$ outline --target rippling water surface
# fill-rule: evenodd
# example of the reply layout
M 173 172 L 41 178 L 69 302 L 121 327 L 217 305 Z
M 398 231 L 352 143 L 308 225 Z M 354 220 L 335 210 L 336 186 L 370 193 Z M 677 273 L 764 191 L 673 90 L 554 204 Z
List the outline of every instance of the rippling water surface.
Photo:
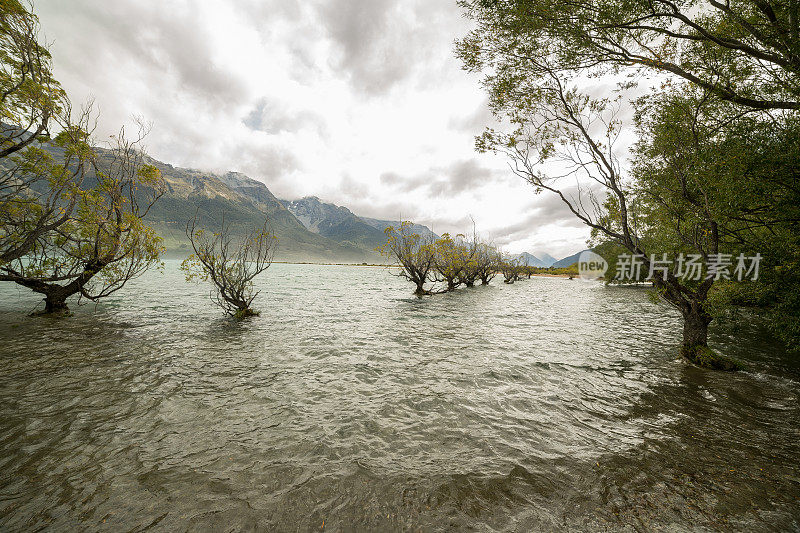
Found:
M 382 268 L 274 264 L 261 280 L 260 317 L 238 323 L 225 318 L 208 301 L 206 287 L 186 283 L 173 261 L 161 273 L 152 271 L 103 304 L 82 306 L 68 319 L 27 318 L 38 298 L 5 284 L 0 291 L 0 530 L 202 531 L 585 530 L 798 530 L 800 526 L 800 366 L 754 324 L 719 326 L 712 336 L 713 345 L 747 362 L 750 371 L 734 375 L 691 368 L 675 357 L 680 322 L 675 314 L 650 303 L 644 291 L 540 277 L 508 286 L 498 283 L 420 300 L 409 295 L 411 287 Z

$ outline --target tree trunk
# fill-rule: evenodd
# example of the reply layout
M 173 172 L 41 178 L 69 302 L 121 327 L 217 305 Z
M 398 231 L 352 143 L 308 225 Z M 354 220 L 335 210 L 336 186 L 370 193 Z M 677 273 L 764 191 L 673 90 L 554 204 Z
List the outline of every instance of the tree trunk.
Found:
M 708 347 L 708 328 L 713 318 L 701 308 L 701 304 L 693 302 L 683 310 L 684 323 L 683 338 L 681 349 L 681 355 L 695 365 L 716 370 L 735 371 L 743 368 L 741 364 L 735 360 L 715 352 Z
M 700 309 L 697 305 L 693 305 L 683 313 L 684 322 L 683 335 L 683 341 L 682 345 L 685 350 L 689 350 L 698 347 L 707 347 L 708 331 L 708 327 L 712 320 L 710 316 Z
M 45 295 L 45 310 L 38 312 L 34 312 L 31 316 L 65 315 L 69 315 L 69 309 L 65 299 L 72 294 L 67 291 L 65 291 L 60 287 L 57 288 L 63 290 L 54 290 L 53 287 L 46 287 L 45 290 L 41 290 L 35 291 Z
M 45 299 L 45 314 L 52 314 L 67 313 L 69 310 L 65 300 L 67 299 L 61 295 L 48 295 Z

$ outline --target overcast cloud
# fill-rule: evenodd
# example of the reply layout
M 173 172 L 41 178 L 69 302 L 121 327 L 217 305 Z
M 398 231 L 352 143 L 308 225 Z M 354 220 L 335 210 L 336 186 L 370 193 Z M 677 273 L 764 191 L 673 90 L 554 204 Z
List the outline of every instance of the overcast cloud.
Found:
M 534 194 L 533 189 L 511 174 L 501 157 L 474 153 L 474 138 L 492 119 L 477 77 L 464 73 L 453 53 L 453 42 L 469 28 L 453 0 L 321 0 L 302 2 L 283 0 L 160 0 L 39 0 L 35 5 L 54 55 L 56 73 L 75 103 L 93 97 L 101 112 L 99 135 L 109 135 L 137 114 L 154 123 L 146 144 L 151 155 L 172 165 L 222 172 L 235 169 L 265 183 L 278 197 L 292 199 L 312 194 L 366 216 L 413 219 L 440 232 L 467 231 L 473 217 L 480 231 L 510 252 L 548 252 L 559 258 L 584 248 L 588 233 L 554 197 Z

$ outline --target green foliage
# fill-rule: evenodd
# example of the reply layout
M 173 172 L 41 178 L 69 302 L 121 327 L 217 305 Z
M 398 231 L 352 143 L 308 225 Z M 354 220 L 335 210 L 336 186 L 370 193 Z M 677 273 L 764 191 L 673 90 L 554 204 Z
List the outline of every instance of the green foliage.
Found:
M 409 221 L 402 221 L 398 228 L 390 226 L 385 229 L 387 240 L 386 244 L 379 248 L 380 253 L 400 267 L 400 276 L 414 283 L 416 287 L 415 294 L 419 295 L 431 293 L 425 287 L 425 283 L 429 281 L 434 266 L 435 256 L 435 247 L 433 243 L 423 238 L 417 233 L 413 233 L 413 223 Z
M 17 0 L 4 0 L 0 5 L 0 97 L 0 157 L 5 157 L 33 142 L 47 138 L 51 120 L 57 120 L 67 106 L 65 94 L 53 76 L 51 57 L 47 48 L 38 42 L 39 19 Z
M 696 0 L 675 4 L 641 1 L 581 0 L 566 3 L 549 0 L 463 0 L 459 3 L 476 25 L 457 47 L 466 69 L 483 73 L 491 107 L 497 117 L 509 121 L 511 129 L 488 130 L 476 140 L 476 149 L 507 155 L 514 171 L 537 190 L 557 193 L 579 219 L 593 229 L 593 238 L 599 245 L 624 247 L 626 253 L 675 257 L 682 253 L 698 253 L 708 262 L 710 254 L 763 254 L 765 263 L 760 281 L 732 290 L 728 283 L 713 291 L 714 279 L 685 280 L 672 268 L 666 280 L 655 278 L 656 293 L 699 325 L 702 340 L 704 323 L 736 302 L 769 302 L 781 337 L 798 346 L 797 248 L 799 141 L 796 110 L 800 108 L 800 74 L 797 6 L 748 1 L 708 6 Z M 660 87 L 634 102 L 639 136 L 630 169 L 616 145 L 623 125 L 618 112 L 646 71 L 668 73 Z M 582 88 L 606 82 L 610 89 L 603 97 Z M 578 192 L 564 191 L 578 183 Z M 609 260 L 610 277 L 616 265 Z
M 467 241 L 462 233 L 454 237 L 447 233 L 435 241 L 424 238 L 413 230 L 414 224 L 409 221 L 402 221 L 399 227 L 387 227 L 385 231 L 387 238 L 387 243 L 379 249 L 380 253 L 400 267 L 400 276 L 414 283 L 416 287 L 415 294 L 420 295 L 433 293 L 432 289 L 426 287 L 426 283 L 443 283 L 445 288 L 439 292 L 451 291 L 462 285 L 472 286 L 478 279 L 485 285 L 494 277 L 499 259 L 499 253 L 490 245 L 479 241 L 476 233 Z
M 800 68 L 796 59 L 800 44 L 797 9 L 791 2 L 769 3 L 747 0 L 731 3 L 708 3 L 692 0 L 677 3 L 640 0 L 579 0 L 568 2 L 553 0 L 458 0 L 466 15 L 475 21 L 474 29 L 458 43 L 458 53 L 467 69 L 478 72 L 486 72 L 491 104 L 497 109 L 505 108 L 510 101 L 515 107 L 519 100 L 548 97 L 540 91 L 532 93 L 517 92 L 521 85 L 531 82 L 529 75 L 532 70 L 546 66 L 557 69 L 563 79 L 578 76 L 593 78 L 611 75 L 628 87 L 643 75 L 668 73 L 665 83 L 670 84 L 676 78 L 686 79 L 714 96 L 753 109 L 797 109 L 800 98 Z
M 673 255 L 690 250 L 689 242 L 693 239 L 711 251 L 711 239 L 715 236 L 719 253 L 754 255 L 758 252 L 762 257 L 758 280 L 718 282 L 709 293 L 707 311 L 717 318 L 736 318 L 738 307 L 748 307 L 767 315 L 769 327 L 793 349 L 800 349 L 800 278 L 800 238 L 796 224 L 800 217 L 800 191 L 796 185 L 800 176 L 800 118 L 792 114 L 769 115 L 748 113 L 743 115 L 726 103 L 706 100 L 687 87 L 679 94 L 667 92 L 639 101 L 637 117 L 642 137 L 635 151 L 634 172 L 639 182 L 639 194 L 650 201 L 643 203 L 643 218 L 648 229 L 648 238 Z M 702 221 L 700 213 L 714 221 L 713 234 L 700 232 Z M 693 207 L 702 205 L 703 212 Z
M 3 65 L 2 138 L 0 157 L 0 281 L 11 281 L 45 295 L 46 311 L 66 309 L 65 298 L 75 295 L 95 300 L 109 295 L 152 266 L 158 265 L 162 249 L 160 237 L 140 219 L 164 191 L 164 183 L 158 169 L 146 163 L 139 147 L 145 132 L 143 125 L 138 140 L 127 140 L 123 129 L 113 140 L 110 150 L 100 151 L 93 146 L 89 130 L 94 118 L 90 105 L 75 115 L 66 96 L 52 77 L 48 52 L 37 43 L 39 21 L 15 1 L 0 5 L 2 33 L 0 48 L 8 61 Z M 56 122 L 60 129 L 51 140 L 48 131 L 51 122 Z

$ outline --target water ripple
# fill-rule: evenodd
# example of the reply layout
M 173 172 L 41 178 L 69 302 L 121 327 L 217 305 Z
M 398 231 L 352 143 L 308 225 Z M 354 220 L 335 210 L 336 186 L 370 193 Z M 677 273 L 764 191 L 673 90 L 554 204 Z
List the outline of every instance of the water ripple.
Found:
M 23 314 L 36 306 L 36 298 L 7 285 L 0 287 L 0 530 L 322 530 L 511 530 L 751 530 L 799 529 L 800 369 L 757 325 L 719 327 L 712 335 L 717 347 L 749 362 L 751 370 L 734 376 L 695 369 L 676 359 L 678 316 L 649 303 L 644 291 L 540 277 L 509 286 L 495 284 L 430 298 L 409 298 L 409 286 L 380 268 L 274 265 L 261 282 L 260 317 L 241 323 L 223 318 L 207 299 L 207 288 L 186 284 L 173 262 L 161 273 L 150 273 L 101 306 L 81 307 L 67 320 L 29 319 Z

